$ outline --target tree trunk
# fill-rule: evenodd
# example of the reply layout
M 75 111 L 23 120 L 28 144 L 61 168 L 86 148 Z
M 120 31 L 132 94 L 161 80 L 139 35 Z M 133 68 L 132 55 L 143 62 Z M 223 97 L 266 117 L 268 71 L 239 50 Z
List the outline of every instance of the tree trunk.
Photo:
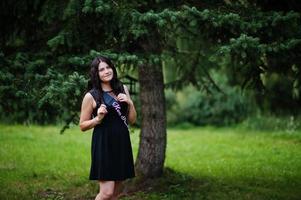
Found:
M 136 171 L 137 175 L 147 178 L 152 177 L 157 177 L 162 175 L 165 157 L 166 145 L 166 115 L 165 108 L 164 85 L 162 67 L 161 65 L 155 66 L 150 64 L 146 64 L 139 67 L 138 71 L 139 75 L 140 92 L 141 112 L 141 127 L 140 140 L 137 160 L 136 161 Z

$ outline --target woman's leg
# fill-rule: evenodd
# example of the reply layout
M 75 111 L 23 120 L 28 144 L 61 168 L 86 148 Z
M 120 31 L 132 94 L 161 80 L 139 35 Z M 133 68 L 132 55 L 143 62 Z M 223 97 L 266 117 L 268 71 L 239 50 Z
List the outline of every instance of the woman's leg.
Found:
M 118 196 L 122 191 L 122 181 L 115 181 L 114 191 L 113 195 L 112 200 L 118 200 Z
M 98 195 L 96 196 L 95 200 L 111 200 L 111 199 L 113 196 L 114 192 L 115 182 L 113 181 L 99 181 L 100 191 Z

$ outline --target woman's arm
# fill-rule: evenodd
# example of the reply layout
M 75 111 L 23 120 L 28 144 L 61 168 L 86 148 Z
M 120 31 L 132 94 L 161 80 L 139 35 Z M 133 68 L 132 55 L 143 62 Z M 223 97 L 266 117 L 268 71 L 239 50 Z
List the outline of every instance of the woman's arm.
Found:
M 136 110 L 132 100 L 131 99 L 128 89 L 124 84 L 124 89 L 127 97 L 127 101 L 129 108 L 128 116 L 128 120 L 130 124 L 134 124 L 136 120 L 137 116 Z
M 101 120 L 98 115 L 92 119 L 91 120 L 91 116 L 93 112 L 93 106 L 94 102 L 96 104 L 91 94 L 89 93 L 87 93 L 84 97 L 82 103 L 81 109 L 80 120 L 79 124 L 81 131 L 85 131 L 90 129 L 94 127 L 101 122 Z

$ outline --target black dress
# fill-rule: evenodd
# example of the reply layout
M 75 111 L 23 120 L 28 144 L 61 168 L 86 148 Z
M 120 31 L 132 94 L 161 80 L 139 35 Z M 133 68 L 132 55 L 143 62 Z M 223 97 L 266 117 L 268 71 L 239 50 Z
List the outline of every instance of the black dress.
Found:
M 128 106 L 126 102 L 119 102 L 114 99 L 109 93 L 103 91 L 103 100 L 107 108 L 108 113 L 106 114 L 101 123 L 95 126 L 93 132 L 91 150 L 91 161 L 90 180 L 116 181 L 120 180 L 124 180 L 135 176 L 133 161 L 132 149 L 130 139 L 126 115 Z M 99 94 L 94 88 L 90 92 L 97 103 L 98 101 L 97 93 Z M 93 116 L 97 116 L 97 110 L 100 106 L 98 102 L 96 107 L 93 111 Z

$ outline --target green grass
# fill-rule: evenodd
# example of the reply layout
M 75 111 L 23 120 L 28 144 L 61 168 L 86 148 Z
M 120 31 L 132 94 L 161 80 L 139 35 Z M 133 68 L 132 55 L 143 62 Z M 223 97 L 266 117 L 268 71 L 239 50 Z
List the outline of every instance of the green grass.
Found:
M 241 128 L 191 128 L 187 130 L 175 129 L 168 129 L 168 141 L 164 177 L 149 181 L 142 190 L 124 198 L 133 200 L 144 199 L 229 199 L 285 199 L 294 200 L 301 199 L 301 132 L 288 133 L 280 132 L 247 131 Z M 98 189 L 96 182 L 88 180 L 90 161 L 90 152 L 91 132 L 81 133 L 76 126 L 68 130 L 62 135 L 59 134 L 60 127 L 50 126 L 44 127 L 38 126 L 0 125 L 0 200 L 31 199 L 93 199 Z M 135 157 L 138 149 L 138 131 L 134 131 L 131 136 Z

